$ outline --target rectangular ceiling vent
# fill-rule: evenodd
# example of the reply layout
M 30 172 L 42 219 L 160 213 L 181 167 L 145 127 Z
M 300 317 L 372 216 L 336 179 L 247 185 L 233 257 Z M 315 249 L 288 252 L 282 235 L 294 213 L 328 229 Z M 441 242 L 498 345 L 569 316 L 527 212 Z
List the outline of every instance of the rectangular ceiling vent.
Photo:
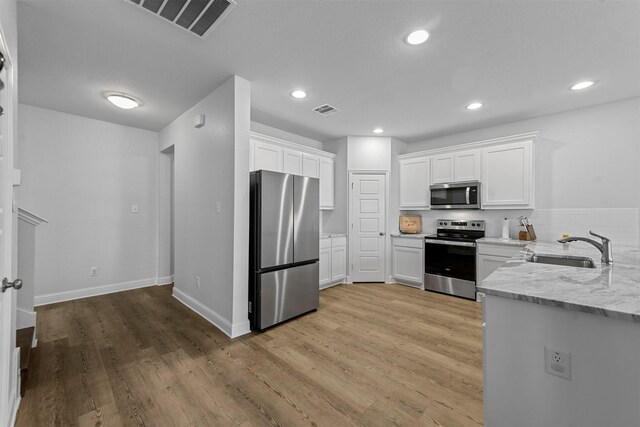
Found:
M 203 38 L 207 36 L 222 20 L 233 8 L 237 3 L 233 0 L 124 0 L 128 3 L 132 3 L 143 9 L 174 23 L 181 28 L 188 31 L 193 34 Z
M 340 110 L 328 104 L 323 104 L 313 109 L 313 111 L 321 115 L 326 116 L 339 112 Z

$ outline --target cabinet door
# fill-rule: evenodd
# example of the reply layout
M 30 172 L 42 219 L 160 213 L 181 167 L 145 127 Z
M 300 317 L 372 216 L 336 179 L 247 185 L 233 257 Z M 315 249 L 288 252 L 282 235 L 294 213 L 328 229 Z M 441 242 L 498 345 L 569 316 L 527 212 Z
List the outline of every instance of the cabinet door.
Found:
M 320 248 L 319 255 L 319 282 L 320 288 L 327 285 L 331 283 L 332 278 L 331 271 L 331 262 L 332 258 L 331 253 L 331 248 Z
M 397 246 L 393 246 L 393 274 L 396 279 L 420 285 L 423 283 L 423 253 L 422 249 Z
M 480 150 L 471 150 L 469 151 L 459 152 L 454 154 L 454 177 L 456 182 L 471 181 L 477 181 L 481 179 L 480 166 L 481 166 L 480 155 Z
M 254 166 L 253 170 L 267 170 L 279 172 L 283 172 L 283 149 L 280 147 L 258 141 L 253 141 L 253 160 Z
M 298 175 L 302 175 L 302 153 L 294 150 L 284 149 L 283 158 L 283 172 Z
M 479 284 L 485 279 L 492 273 L 504 264 L 509 258 L 487 255 L 478 255 L 477 260 L 477 272 L 476 276 L 477 284 Z
M 444 155 L 433 156 L 431 159 L 431 184 L 446 183 L 453 182 L 455 178 L 454 173 L 454 154 L 446 154 Z
M 319 178 L 319 158 L 316 156 L 308 154 L 303 154 L 303 165 L 302 174 L 308 177 Z
M 320 181 L 320 200 L 319 204 L 321 209 L 326 210 L 334 209 L 334 159 L 320 158 L 320 171 L 319 175 Z
M 346 246 L 340 246 L 336 247 L 332 247 L 331 258 L 331 273 L 332 277 L 330 281 L 335 282 L 342 280 L 346 277 Z
M 429 157 L 422 157 L 414 159 L 403 159 L 399 161 L 400 189 L 400 209 L 425 209 L 429 208 Z
M 521 142 L 505 144 L 493 147 L 483 148 L 482 153 L 483 175 L 482 200 L 482 207 L 486 209 L 512 209 L 533 208 L 533 185 L 534 181 L 533 172 L 532 141 Z

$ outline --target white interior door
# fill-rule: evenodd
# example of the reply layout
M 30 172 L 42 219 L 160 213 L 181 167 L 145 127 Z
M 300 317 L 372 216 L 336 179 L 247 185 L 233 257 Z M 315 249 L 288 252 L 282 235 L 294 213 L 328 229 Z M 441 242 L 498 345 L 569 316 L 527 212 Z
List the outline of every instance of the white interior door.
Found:
M 14 99 L 14 76 L 9 57 L 0 37 L 0 48 L 5 58 L 5 66 L 0 75 L 5 87 L 0 93 L 0 105 L 4 109 L 4 114 L 0 115 L 0 280 L 5 277 L 12 281 L 12 237 L 13 163 L 13 117 L 15 104 Z M 18 391 L 18 363 L 15 342 L 16 308 L 16 290 L 10 288 L 0 294 L 0 426 L 10 425 L 13 421 L 19 400 Z
M 385 282 L 385 260 L 386 222 L 385 218 L 386 200 L 386 174 L 352 174 L 350 186 L 350 219 L 351 223 L 350 232 L 350 259 L 351 265 L 350 276 L 351 282 Z

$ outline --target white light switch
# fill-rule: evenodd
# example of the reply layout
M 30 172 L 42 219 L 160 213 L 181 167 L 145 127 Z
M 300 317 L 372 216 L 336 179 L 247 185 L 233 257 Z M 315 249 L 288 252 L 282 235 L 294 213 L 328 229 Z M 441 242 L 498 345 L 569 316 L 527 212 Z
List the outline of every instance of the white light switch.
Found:
M 221 203 L 219 200 L 216 204 L 216 212 L 218 215 L 221 211 Z
M 138 213 L 139 211 L 138 205 L 136 204 L 132 204 L 131 207 L 131 212 L 134 213 Z

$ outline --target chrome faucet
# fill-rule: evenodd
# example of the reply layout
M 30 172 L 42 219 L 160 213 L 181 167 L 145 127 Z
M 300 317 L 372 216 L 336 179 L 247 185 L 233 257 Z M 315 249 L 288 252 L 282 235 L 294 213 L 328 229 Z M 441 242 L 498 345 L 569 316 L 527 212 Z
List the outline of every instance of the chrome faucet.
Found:
M 612 251 L 611 240 L 603 236 L 597 234 L 589 230 L 589 234 L 599 238 L 602 240 L 602 244 L 596 241 L 589 238 L 581 237 L 570 237 L 558 240 L 559 243 L 566 243 L 574 241 L 583 241 L 591 244 L 596 247 L 600 251 L 602 255 L 601 260 L 603 264 L 609 265 L 613 265 Z

